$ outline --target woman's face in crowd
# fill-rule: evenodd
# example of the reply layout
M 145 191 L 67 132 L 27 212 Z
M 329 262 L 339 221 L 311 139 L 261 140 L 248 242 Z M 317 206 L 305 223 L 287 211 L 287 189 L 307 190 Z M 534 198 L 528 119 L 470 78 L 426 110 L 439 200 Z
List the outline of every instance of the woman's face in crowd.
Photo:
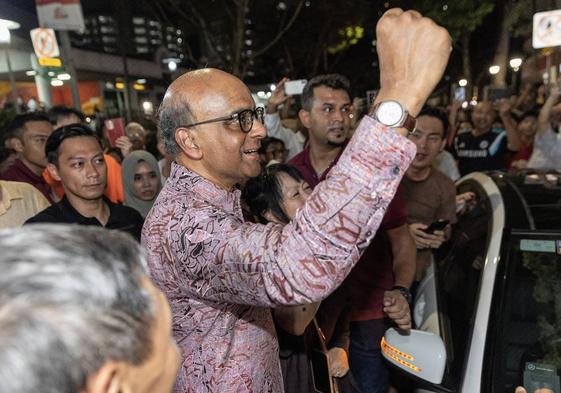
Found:
M 302 180 L 296 180 L 284 172 L 280 172 L 278 175 L 278 179 L 281 187 L 282 198 L 281 207 L 289 219 L 292 219 L 295 215 L 297 210 L 302 207 L 310 195 L 312 190 L 308 183 Z
M 133 188 L 134 195 L 140 199 L 144 201 L 150 201 L 154 199 L 158 190 L 158 180 L 157 173 L 145 162 L 139 162 L 136 166 L 134 177 Z
M 530 137 L 534 136 L 537 130 L 538 122 L 537 123 L 537 118 L 533 116 L 527 116 L 519 123 L 518 124 L 517 129 L 522 135 Z

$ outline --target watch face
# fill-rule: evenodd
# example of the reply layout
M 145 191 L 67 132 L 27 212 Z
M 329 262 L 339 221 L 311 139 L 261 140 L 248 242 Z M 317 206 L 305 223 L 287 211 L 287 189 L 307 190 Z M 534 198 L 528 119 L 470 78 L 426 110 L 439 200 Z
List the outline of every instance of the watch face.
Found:
M 379 121 L 384 124 L 390 126 L 396 125 L 402 118 L 404 113 L 403 109 L 399 103 L 395 101 L 383 101 L 378 108 L 376 115 Z

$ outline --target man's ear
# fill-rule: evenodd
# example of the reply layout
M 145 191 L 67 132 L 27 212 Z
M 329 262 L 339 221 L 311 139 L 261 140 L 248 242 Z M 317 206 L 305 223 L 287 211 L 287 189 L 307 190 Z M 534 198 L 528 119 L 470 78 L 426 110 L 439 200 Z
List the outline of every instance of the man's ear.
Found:
M 126 365 L 123 363 L 111 362 L 107 362 L 93 375 L 88 376 L 85 388 L 79 393 L 121 393 L 130 391 L 130 387 L 126 384 L 124 376 L 126 373 Z
M 185 128 L 178 128 L 175 133 L 175 139 L 182 152 L 189 158 L 195 160 L 199 160 L 203 157 L 202 151 L 199 146 L 197 142 L 196 133 L 189 129 Z
M 304 109 L 300 109 L 299 113 L 298 111 L 298 116 L 302 124 L 306 129 L 310 129 L 311 125 L 311 117 L 310 112 Z
M 440 152 L 442 152 L 444 149 L 447 141 L 446 138 L 443 138 L 439 151 Z
M 6 139 L 4 143 L 6 148 L 10 148 L 20 153 L 23 151 L 23 145 L 20 139 L 16 137 L 13 137 Z
M 50 163 L 48 163 L 46 167 L 51 177 L 57 181 L 61 181 L 61 177 L 60 176 L 57 168 L 54 164 Z

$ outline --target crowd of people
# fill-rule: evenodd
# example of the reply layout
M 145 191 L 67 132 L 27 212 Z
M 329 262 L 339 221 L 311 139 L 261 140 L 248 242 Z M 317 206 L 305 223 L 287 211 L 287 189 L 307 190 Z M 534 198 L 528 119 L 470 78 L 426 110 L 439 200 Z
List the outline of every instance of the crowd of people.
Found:
M 454 181 L 472 171 L 561 168 L 559 89 L 553 89 L 541 103 L 535 85 L 525 85 L 520 96 L 493 102 L 481 101 L 469 111 L 456 102 L 444 109 L 423 105 L 441 77 L 451 49 L 448 32 L 417 13 L 395 9 L 385 13 L 376 27 L 382 86 L 370 112 L 360 117 L 353 109 L 352 87 L 343 75 L 313 75 L 297 100 L 285 93 L 281 79 L 265 108 L 256 108 L 249 90 L 238 78 L 216 69 L 190 71 L 172 82 L 160 106 L 157 133 L 131 121 L 124 134 L 111 143 L 104 127 L 92 128 L 78 110 L 61 106 L 17 115 L 0 134 L 0 252 L 0 362 L 10 366 L 0 368 L 0 392 L 171 392 L 362 392 L 408 391 L 398 380 L 393 380 L 381 354 L 380 341 L 387 327 L 394 326 L 405 332 L 412 328 L 410 304 L 416 287 L 432 261 L 432 253 L 450 238 L 458 211 L 469 195 L 456 196 Z M 388 120 L 390 104 L 402 112 L 396 121 Z M 295 120 L 285 116 L 297 104 Z M 404 48 L 422 48 L 404 57 Z

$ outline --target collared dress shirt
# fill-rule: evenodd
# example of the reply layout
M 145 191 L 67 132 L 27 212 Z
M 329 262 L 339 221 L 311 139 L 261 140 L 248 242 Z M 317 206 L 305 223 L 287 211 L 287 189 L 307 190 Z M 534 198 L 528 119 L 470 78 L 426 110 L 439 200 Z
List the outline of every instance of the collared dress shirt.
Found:
M 34 187 L 27 183 L 7 181 L 0 180 L 0 229 L 13 228 L 20 227 L 28 219 L 51 205 L 44 196 Z
M 270 308 L 282 305 L 295 305 L 319 301 L 327 296 L 342 283 L 374 235 L 404 173 L 415 153 L 414 144 L 366 116 L 337 163 L 324 181 L 316 187 L 304 207 L 298 211 L 292 222 L 284 226 L 276 224 L 261 225 L 244 222 L 240 205 L 240 191 L 222 189 L 203 177 L 178 164 L 173 165 L 171 174 L 147 218 L 143 227 L 142 242 L 147 248 L 150 272 L 155 282 L 167 296 L 172 306 L 174 336 L 182 352 L 182 361 L 174 392 L 255 392 L 283 392 L 277 344 Z

